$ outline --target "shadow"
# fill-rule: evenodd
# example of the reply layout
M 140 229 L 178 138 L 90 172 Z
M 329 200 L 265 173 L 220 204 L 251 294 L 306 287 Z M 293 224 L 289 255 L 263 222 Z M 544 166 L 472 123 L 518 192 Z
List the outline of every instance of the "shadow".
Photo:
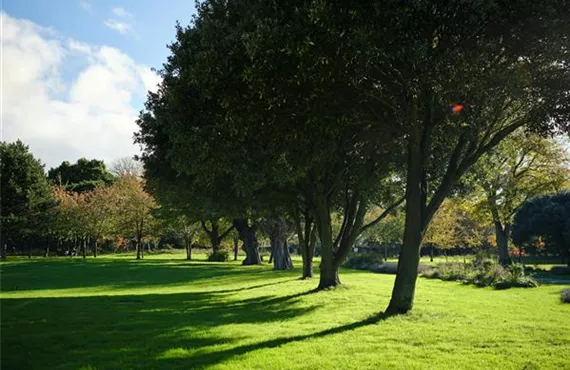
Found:
M 35 260 L 25 263 L 18 262 L 1 264 L 0 268 L 2 279 L 1 291 L 6 292 L 14 291 L 101 287 L 106 287 L 110 290 L 115 289 L 135 288 L 145 286 L 171 285 L 191 283 L 208 283 L 213 280 L 220 281 L 226 279 L 238 279 L 246 282 L 263 281 L 279 279 L 275 284 L 279 284 L 287 276 L 295 277 L 298 271 L 292 270 L 282 274 L 278 274 L 272 271 L 270 265 L 252 266 L 243 266 L 235 264 L 228 264 L 206 263 L 178 260 L 174 263 L 167 260 L 151 260 L 147 261 L 125 260 L 66 258 Z M 255 289 L 253 286 L 246 289 Z
M 264 349 L 269 349 L 279 347 L 286 344 L 315 338 L 319 338 L 354 330 L 365 326 L 378 323 L 392 316 L 385 313 L 379 313 L 371 316 L 363 320 L 310 334 L 286 337 L 274 339 L 262 342 L 239 346 L 230 349 L 198 355 L 183 359 L 168 359 L 167 361 L 172 362 L 176 365 L 181 367 L 190 365 L 194 368 L 205 368 L 228 360 L 236 356 L 247 354 L 249 352 Z
M 152 368 L 161 367 L 159 363 L 153 366 L 150 361 L 159 361 L 160 356 L 172 348 L 186 348 L 197 349 L 231 343 L 244 339 L 235 335 L 221 336 L 219 331 L 212 330 L 219 326 L 246 324 L 262 325 L 267 322 L 284 321 L 314 312 L 319 305 L 301 305 L 299 300 L 305 293 L 294 294 L 284 297 L 266 296 L 236 300 L 235 295 L 221 292 L 198 292 L 194 293 L 123 295 L 114 296 L 39 298 L 29 299 L 21 298 L 0 300 L 2 315 L 2 351 L 1 360 L 3 369 L 37 368 L 38 362 L 48 368 L 78 368 L 90 363 L 96 363 L 105 368 L 132 368 L 144 363 Z M 45 344 L 49 342 L 49 350 L 45 350 Z M 65 353 L 65 364 L 60 362 Z

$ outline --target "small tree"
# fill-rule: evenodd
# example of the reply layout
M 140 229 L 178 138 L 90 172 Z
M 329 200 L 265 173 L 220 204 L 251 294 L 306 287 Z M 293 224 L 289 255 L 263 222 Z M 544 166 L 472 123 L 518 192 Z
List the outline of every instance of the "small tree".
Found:
M 152 196 L 145 192 L 142 180 L 131 176 L 119 177 L 113 186 L 117 194 L 118 201 L 117 204 L 119 210 L 117 220 L 119 232 L 126 236 L 134 238 L 137 252 L 137 259 L 142 259 L 144 255 L 142 246 L 142 242 L 149 230 L 152 230 L 156 222 L 152 215 L 152 210 L 156 208 L 156 204 Z
M 541 194 L 551 193 L 560 191 L 569 180 L 570 176 L 569 169 L 570 161 L 565 150 L 554 141 L 536 135 L 532 135 L 519 131 L 481 158 L 472 171 L 473 181 L 476 185 L 474 191 L 469 195 L 476 200 L 476 207 L 481 211 L 490 214 L 495 231 L 500 263 L 506 265 L 511 263 L 508 246 L 513 218 L 516 211 L 525 201 Z

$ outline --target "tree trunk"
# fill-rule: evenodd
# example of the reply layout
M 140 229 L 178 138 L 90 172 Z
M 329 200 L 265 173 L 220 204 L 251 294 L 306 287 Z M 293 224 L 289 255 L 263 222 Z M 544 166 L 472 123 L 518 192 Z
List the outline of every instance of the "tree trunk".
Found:
M 49 243 L 50 241 L 49 234 L 46 239 L 46 245 L 45 249 L 44 258 L 45 258 L 49 257 L 50 247 Z
M 321 243 L 321 252 L 320 275 L 319 286 L 318 284 L 317 290 L 321 290 L 337 286 L 341 284 L 339 278 L 338 267 L 335 262 L 334 249 L 333 251 L 334 245 L 332 233 L 332 227 L 330 215 L 330 208 L 326 197 L 321 189 L 317 189 L 316 204 L 316 223 Z
M 187 238 L 186 236 L 185 240 L 186 254 L 186 258 L 187 260 L 191 260 L 192 257 L 191 252 L 191 247 L 188 236 Z
M 7 251 L 8 253 L 8 246 L 6 243 L 6 238 L 4 237 L 3 236 L 1 240 L 0 238 L 0 259 L 6 259 L 8 256 Z
M 503 229 L 500 221 L 494 221 L 495 230 L 496 236 L 496 240 L 499 253 L 499 261 L 501 265 L 505 266 L 510 265 L 512 261 L 508 251 L 509 225 L 507 223 Z
M 87 243 L 87 238 L 83 237 L 85 238 L 82 238 L 82 256 L 85 260 L 86 257 Z
M 234 224 L 240 236 L 240 238 L 243 242 L 243 248 L 246 253 L 246 259 L 241 263 L 244 265 L 252 265 L 261 264 L 261 260 L 258 248 L 257 240 L 255 234 L 255 226 L 249 226 L 247 219 L 239 219 L 234 221 Z
M 304 228 L 301 228 L 300 211 L 297 207 L 295 215 L 295 223 L 299 244 L 299 248 L 302 258 L 302 264 L 303 266 L 301 279 L 313 278 L 313 261 L 316 236 L 315 226 L 313 220 L 309 215 L 309 211 L 307 208 L 304 213 Z
M 422 174 L 422 162 L 419 130 L 416 126 L 416 130 L 409 139 L 408 148 L 408 168 L 406 190 L 405 226 L 404 230 L 403 241 L 399 256 L 397 274 L 395 281 L 390 303 L 386 310 L 386 314 L 403 314 L 412 310 L 420 256 L 420 249 L 423 237 L 423 226 L 422 213 L 425 202 L 423 205 L 424 194 Z
M 237 261 L 238 257 L 239 247 L 239 239 L 240 238 L 236 237 L 234 239 L 234 261 Z
M 433 262 L 434 258 L 433 260 L 434 254 L 434 246 L 432 243 L 430 246 L 430 262 Z
M 137 235 L 136 244 L 136 259 L 138 260 L 142 259 L 141 249 L 141 239 L 140 234 Z
M 287 227 L 285 218 L 281 217 L 274 220 L 269 220 L 270 226 L 269 235 L 270 239 L 272 260 L 274 264 L 274 270 L 285 270 L 290 269 L 293 267 L 288 248 L 287 242 L 286 227 Z
M 30 243 L 28 246 L 28 258 L 31 259 L 32 255 L 32 246 Z
M 96 239 L 94 242 L 93 257 L 96 258 L 98 253 L 98 243 Z
M 385 242 L 384 244 L 384 261 L 386 262 L 388 258 L 388 246 Z

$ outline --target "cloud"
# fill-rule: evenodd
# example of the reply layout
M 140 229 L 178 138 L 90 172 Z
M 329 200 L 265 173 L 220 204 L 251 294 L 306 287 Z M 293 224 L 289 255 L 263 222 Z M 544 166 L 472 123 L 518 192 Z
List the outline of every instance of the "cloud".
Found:
M 91 11 L 92 7 L 91 6 L 91 2 L 88 0 L 80 0 L 79 3 L 80 7 L 86 11 Z
M 126 18 L 131 18 L 132 16 L 132 14 L 124 9 L 124 8 L 117 7 L 112 9 L 112 13 L 119 17 Z
M 106 26 L 111 29 L 120 33 L 121 34 L 125 34 L 131 30 L 131 24 L 114 19 L 108 19 L 104 21 L 105 26 Z
M 120 19 L 114 18 L 110 18 L 106 19 L 103 23 L 109 28 L 122 34 L 126 34 L 132 30 L 132 21 L 134 17 L 131 13 L 120 7 L 112 8 L 112 13 Z
M 135 122 L 147 89 L 156 90 L 156 85 L 161 79 L 146 66 L 138 64 L 121 50 L 107 46 L 90 45 L 76 40 L 66 40 L 51 30 L 39 26 L 29 21 L 13 18 L 5 13 L 1 13 L 3 28 L 2 46 L 3 52 L 3 81 L 2 140 L 13 141 L 20 139 L 30 146 L 31 151 L 45 163 L 47 168 L 59 165 L 64 160 L 74 161 L 81 157 L 102 159 L 109 162 L 116 158 L 135 155 L 139 148 L 133 144 L 133 134 L 137 129 Z M 73 70 L 70 65 L 81 67 Z

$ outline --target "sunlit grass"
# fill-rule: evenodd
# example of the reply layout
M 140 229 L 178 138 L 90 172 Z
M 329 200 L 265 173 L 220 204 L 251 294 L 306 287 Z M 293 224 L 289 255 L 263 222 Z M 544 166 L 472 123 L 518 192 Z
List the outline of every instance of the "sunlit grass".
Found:
M 168 368 L 264 369 L 376 369 L 380 368 L 471 369 L 559 369 L 570 368 L 570 305 L 560 303 L 559 294 L 564 286 L 545 285 L 535 289 L 513 289 L 501 291 L 433 280 L 419 279 L 414 313 L 405 316 L 384 318 L 378 315 L 388 303 L 394 277 L 350 270 L 341 271 L 344 288 L 311 294 L 318 280 L 298 280 L 299 270 L 275 273 L 268 265 L 242 267 L 240 262 L 208 263 L 203 260 L 185 261 L 182 254 L 148 255 L 141 261 L 126 257 L 108 256 L 87 259 L 75 258 L 12 260 L 1 264 L 2 281 L 1 308 L 2 369 L 137 369 Z

